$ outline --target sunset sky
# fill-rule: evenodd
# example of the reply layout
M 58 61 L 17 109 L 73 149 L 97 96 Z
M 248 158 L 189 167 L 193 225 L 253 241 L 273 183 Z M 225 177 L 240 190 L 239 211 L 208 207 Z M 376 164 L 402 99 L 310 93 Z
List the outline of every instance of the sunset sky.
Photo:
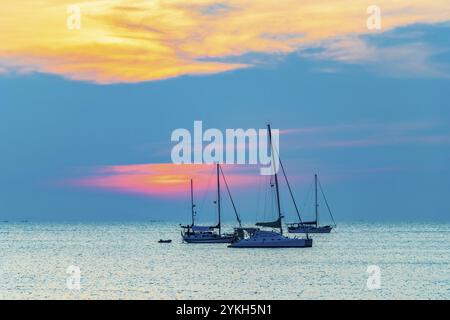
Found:
M 207 203 L 199 214 L 204 221 L 212 220 L 214 183 L 214 167 L 202 165 L 172 165 L 170 157 L 172 131 L 178 128 L 193 129 L 194 120 L 202 120 L 205 128 L 263 128 L 268 121 L 281 131 L 280 151 L 298 201 L 304 200 L 314 173 L 318 172 L 337 220 L 450 220 L 450 203 L 443 202 L 450 190 L 450 0 L 368 1 L 230 0 L 159 1 L 109 0 L 69 2 L 62 0 L 19 0 L 0 3 L 0 216 L 1 220 L 124 220 L 159 219 L 185 222 L 189 213 L 189 179 L 194 178 L 198 200 Z M 255 166 L 230 166 L 223 167 L 243 219 L 252 221 L 261 216 L 261 189 L 266 182 Z M 381 30 L 367 28 L 367 8 L 374 4 L 381 8 Z M 71 4 L 80 7 L 80 30 L 66 27 Z M 284 188 L 283 208 L 290 221 L 295 217 Z M 232 222 L 231 212 L 226 218 Z

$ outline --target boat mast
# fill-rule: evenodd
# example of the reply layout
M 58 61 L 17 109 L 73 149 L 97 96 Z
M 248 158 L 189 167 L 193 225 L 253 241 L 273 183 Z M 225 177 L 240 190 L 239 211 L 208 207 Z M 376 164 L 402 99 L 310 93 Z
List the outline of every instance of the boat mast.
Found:
M 193 190 L 193 179 L 190 180 L 191 190 L 191 208 L 192 224 L 192 228 L 194 225 L 194 219 L 195 213 L 194 209 L 195 205 L 194 206 Z
M 220 166 L 218 162 L 217 164 L 217 197 L 218 215 L 218 222 L 219 232 L 219 236 L 221 236 L 221 210 L 220 193 L 220 175 L 219 170 L 220 172 Z
M 282 217 L 280 204 L 279 189 L 277 174 L 275 170 L 275 154 L 273 146 L 272 141 L 271 129 L 270 124 L 267 124 L 269 136 L 269 141 L 272 155 L 273 163 L 272 163 L 274 171 L 274 177 L 276 189 L 277 207 L 278 211 L 278 215 L 280 222 L 280 231 L 281 235 L 283 234 L 282 221 Z
M 317 187 L 317 174 L 315 174 L 315 211 L 316 223 L 316 227 L 318 227 L 318 204 Z

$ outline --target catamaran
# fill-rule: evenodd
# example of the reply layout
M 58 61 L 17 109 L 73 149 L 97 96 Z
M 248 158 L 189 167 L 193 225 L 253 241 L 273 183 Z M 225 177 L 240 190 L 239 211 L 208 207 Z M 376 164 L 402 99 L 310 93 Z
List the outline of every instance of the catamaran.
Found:
M 234 234 L 222 234 L 221 221 L 221 201 L 220 178 L 220 173 L 222 173 L 223 178 L 237 218 L 239 225 L 241 225 L 241 221 L 238 214 L 222 170 L 219 164 L 217 164 L 217 199 L 214 203 L 217 205 L 218 219 L 218 224 L 213 226 L 203 226 L 195 225 L 195 219 L 196 213 L 194 201 L 193 185 L 193 181 L 191 178 L 191 211 L 192 223 L 189 225 L 182 225 L 182 231 L 181 233 L 183 242 L 190 243 L 231 243 L 234 237 Z
M 275 183 L 275 194 L 277 206 L 278 219 L 270 222 L 257 222 L 255 226 L 259 227 L 272 228 L 272 230 L 262 230 L 259 228 L 235 228 L 235 237 L 233 242 L 228 246 L 232 248 L 287 248 L 298 247 L 296 248 L 312 247 L 312 240 L 307 234 L 305 238 L 290 238 L 283 235 L 283 229 L 282 222 L 283 216 L 281 210 L 278 177 L 275 169 L 273 176 Z M 272 138 L 270 124 L 268 124 L 269 142 L 273 159 L 275 160 L 275 149 L 272 143 Z M 287 182 L 288 183 L 284 168 L 281 166 Z M 272 161 L 273 165 L 275 161 Z M 277 229 L 280 231 L 275 231 Z
M 314 177 L 315 191 L 315 205 L 314 203 L 315 211 L 315 221 L 302 221 L 299 214 L 299 222 L 295 223 L 288 224 L 288 233 L 330 233 L 332 229 L 336 226 L 335 222 L 326 198 L 319 180 L 316 173 Z M 318 185 L 320 188 L 320 190 L 329 213 L 334 225 L 328 225 L 319 226 L 319 218 L 318 189 Z

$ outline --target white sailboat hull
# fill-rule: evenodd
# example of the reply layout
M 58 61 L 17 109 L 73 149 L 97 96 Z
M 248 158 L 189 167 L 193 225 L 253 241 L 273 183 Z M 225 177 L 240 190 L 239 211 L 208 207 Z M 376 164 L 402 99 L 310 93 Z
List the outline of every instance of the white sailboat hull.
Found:
M 303 248 L 312 247 L 312 239 L 295 239 L 295 241 L 287 241 L 282 243 L 260 242 L 253 242 L 247 239 L 245 239 L 238 242 L 229 245 L 230 248 Z
M 193 235 L 187 235 L 183 236 L 183 242 L 190 243 L 206 243 L 204 244 L 211 243 L 231 243 L 233 239 L 233 236 L 228 236 L 210 235 L 206 235 L 197 234 Z
M 259 231 L 255 233 L 255 234 L 248 238 L 239 240 L 230 244 L 229 247 L 234 248 L 303 248 L 312 247 L 312 238 L 301 238 L 303 239 L 285 237 L 278 233 L 269 231 Z

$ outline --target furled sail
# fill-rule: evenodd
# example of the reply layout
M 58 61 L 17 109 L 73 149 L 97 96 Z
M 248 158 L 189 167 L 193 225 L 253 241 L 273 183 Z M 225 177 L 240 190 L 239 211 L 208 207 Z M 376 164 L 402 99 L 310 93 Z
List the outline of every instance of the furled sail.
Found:
M 276 220 L 271 222 L 258 222 L 257 221 L 256 226 L 264 227 L 275 228 L 281 228 L 281 217 Z

